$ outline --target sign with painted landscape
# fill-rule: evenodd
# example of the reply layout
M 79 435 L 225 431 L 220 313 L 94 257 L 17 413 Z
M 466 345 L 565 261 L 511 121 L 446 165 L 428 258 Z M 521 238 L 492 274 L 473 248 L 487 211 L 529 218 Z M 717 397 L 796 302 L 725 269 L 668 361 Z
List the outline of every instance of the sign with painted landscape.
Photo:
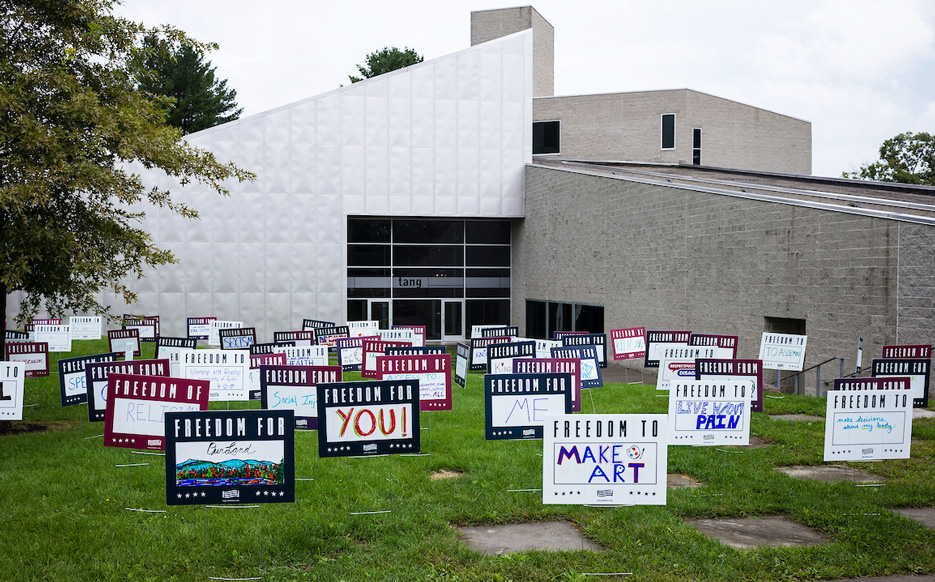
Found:
M 513 370 L 515 374 L 571 374 L 572 378 L 571 399 L 571 412 L 581 412 L 581 387 L 582 383 L 581 372 L 581 361 L 577 359 L 535 358 L 525 358 L 513 361 Z
M 119 356 L 116 352 L 72 358 L 60 359 L 58 363 L 59 380 L 62 406 L 82 404 L 88 402 L 88 387 L 86 371 L 87 365 L 94 363 L 107 362 L 116 362 Z
M 420 441 L 419 388 L 417 379 L 396 381 L 365 381 L 318 385 L 318 426 L 319 458 L 329 457 L 413 453 L 420 452 Z
M 532 358 L 536 356 L 536 347 L 534 341 L 523 341 L 519 342 L 503 343 L 489 345 L 487 349 L 487 373 L 494 374 L 513 374 L 513 361 L 520 358 Z
M 390 329 L 411 329 L 414 333 L 413 346 L 425 346 L 426 332 L 426 326 L 422 325 L 393 325 Z
M 599 334 L 577 334 L 565 336 L 561 339 L 563 347 L 570 347 L 592 345 L 596 347 L 597 351 L 599 367 L 603 368 L 607 368 L 607 355 L 606 334 L 601 333 Z
M 215 317 L 190 317 L 186 319 L 186 333 L 187 337 L 197 340 L 207 341 L 209 339 L 210 331 L 210 323 L 218 319 Z
M 610 331 L 613 360 L 643 359 L 645 356 L 645 348 L 646 332 L 645 327 L 635 327 L 631 328 L 614 329 Z
M 183 353 L 180 368 L 181 376 L 189 379 L 206 380 L 210 382 L 209 400 L 214 401 L 247 401 L 249 397 L 248 373 L 249 369 L 249 353 L 245 350 L 204 349 Z
M 389 381 L 418 380 L 420 411 L 447 410 L 452 410 L 452 391 L 451 358 L 449 354 L 427 354 L 423 355 L 392 355 L 376 356 L 376 363 L 379 380 Z
M 243 321 L 219 320 L 215 319 L 210 321 L 209 320 L 208 328 L 209 332 L 207 341 L 209 346 L 217 347 L 221 347 L 219 332 L 222 329 L 230 329 L 243 327 Z
M 903 376 L 910 378 L 913 407 L 919 407 L 923 408 L 928 407 L 931 360 L 918 358 L 883 358 L 871 360 L 871 377 Z
M 295 497 L 294 424 L 291 411 L 242 410 L 216 411 L 166 413 L 165 432 L 166 497 L 167 505 L 191 505 L 257 503 L 292 503 Z
M 208 410 L 209 381 L 154 376 L 115 374 L 109 374 L 108 379 L 104 434 L 104 446 L 151 450 L 165 450 L 165 413 Z
M 131 351 L 133 357 L 141 357 L 140 332 L 138 328 L 129 328 L 131 329 L 111 330 L 107 330 L 109 351 L 124 354 Z
M 260 367 L 260 381 L 261 405 L 263 409 L 275 411 L 282 410 L 293 410 L 296 429 L 318 429 L 317 385 L 321 383 L 338 383 L 343 380 L 341 366 L 298 366 L 276 365 Z
M 689 346 L 704 346 L 716 349 L 714 359 L 736 359 L 739 336 L 708 334 L 702 334 L 692 333 L 689 338 Z
M 826 397 L 824 461 L 864 461 L 888 459 L 906 459 L 910 457 L 910 447 L 913 399 L 912 390 L 886 389 L 872 389 L 856 390 L 830 390 Z
M 306 346 L 315 345 L 316 341 L 316 332 L 313 328 L 312 330 L 294 331 L 276 331 L 273 335 L 274 343 L 292 342 L 292 345 L 301 346 Z
M 363 362 L 361 372 L 362 378 L 371 378 L 376 379 L 379 375 L 377 364 L 377 357 L 385 355 L 386 348 L 391 347 L 398 347 L 411 345 L 405 342 L 397 342 L 377 340 L 365 341 L 362 352 L 363 356 Z
M 328 327 L 318 328 L 314 330 L 316 335 L 316 344 L 327 346 L 330 348 L 336 347 L 336 342 L 340 339 L 345 339 L 350 337 L 350 331 L 348 326 L 332 326 Z
M 312 330 L 319 329 L 317 328 L 331 327 L 336 325 L 335 321 L 329 321 L 310 319 L 303 319 L 302 326 L 303 331 Z
M 657 377 L 657 390 L 669 390 L 672 382 L 681 379 L 695 379 L 695 361 L 699 358 L 715 358 L 717 354 L 715 347 L 699 346 L 682 346 L 678 347 L 668 347 L 660 351 L 660 362 Z
M 570 415 L 546 416 L 543 429 L 543 504 L 608 505 L 665 505 L 667 478 L 667 416 L 660 414 L 624 414 L 584 415 Z
M 696 446 L 719 445 L 749 445 L 751 393 L 747 382 L 725 383 L 714 383 L 706 381 L 680 379 L 673 383 L 669 396 L 669 421 L 671 445 L 691 445 Z
M 807 340 L 807 336 L 803 335 L 786 334 L 763 332 L 761 340 L 759 359 L 762 360 L 764 369 L 799 371 L 803 370 Z
M 885 345 L 882 351 L 882 357 L 887 359 L 898 358 L 914 358 L 931 359 L 932 355 L 932 345 Z
M 6 343 L 4 347 L 5 361 L 12 362 L 20 362 L 24 364 L 25 368 L 24 373 L 26 378 L 37 377 L 45 377 L 49 376 L 49 357 L 48 344 L 44 342 L 19 342 L 15 343 Z
M 338 362 L 344 371 L 360 371 L 362 366 L 363 358 L 363 345 L 365 341 L 378 341 L 380 336 L 369 336 L 365 337 L 358 337 L 338 339 L 336 343 L 336 347 Z
M 254 327 L 238 327 L 240 328 L 219 329 L 218 333 L 221 350 L 249 350 L 250 346 L 256 343 L 256 331 Z
M 108 395 L 108 381 L 110 374 L 129 374 L 151 376 L 170 377 L 170 367 L 168 359 L 142 360 L 89 363 L 85 367 L 88 402 L 89 422 L 103 422 L 105 419 Z
M 98 340 L 102 338 L 102 318 L 99 316 L 71 316 L 69 319 L 69 324 L 72 340 Z
M 747 359 L 698 359 L 695 366 L 695 379 L 704 381 L 708 383 L 721 384 L 746 383 L 754 394 L 751 400 L 751 410 L 757 412 L 763 412 L 764 387 L 763 382 L 763 368 L 761 360 Z
M 661 352 L 667 348 L 687 346 L 691 333 L 690 331 L 647 331 L 645 345 L 644 367 L 657 368 L 661 359 Z
M 156 341 L 155 358 L 160 359 L 164 358 L 170 360 L 170 376 L 177 377 L 181 377 L 180 367 L 181 355 L 182 353 L 196 349 L 197 341 L 194 337 L 173 337 L 159 336 Z
M 485 430 L 486 440 L 513 440 L 542 438 L 542 425 L 547 415 L 571 414 L 571 397 L 573 382 L 571 374 L 546 374 L 488 374 L 484 375 L 485 401 Z
M 510 342 L 510 337 L 506 336 L 499 336 L 495 337 L 481 338 L 477 337 L 470 339 L 470 345 L 471 355 L 469 365 L 469 370 L 481 370 L 486 371 L 488 368 L 488 347 L 493 344 Z
M 575 359 L 580 360 L 581 378 L 581 389 L 588 388 L 603 387 L 603 382 L 600 367 L 597 361 L 597 350 L 594 345 L 586 346 L 553 348 L 551 357 L 561 359 Z
M 456 384 L 463 388 L 466 387 L 466 380 L 468 372 L 468 368 L 470 359 L 470 345 L 459 341 L 456 348 L 456 363 L 455 367 L 454 380 Z
M 2 361 L 0 365 L 0 420 L 22 420 L 23 416 L 24 390 L 26 374 L 24 362 Z

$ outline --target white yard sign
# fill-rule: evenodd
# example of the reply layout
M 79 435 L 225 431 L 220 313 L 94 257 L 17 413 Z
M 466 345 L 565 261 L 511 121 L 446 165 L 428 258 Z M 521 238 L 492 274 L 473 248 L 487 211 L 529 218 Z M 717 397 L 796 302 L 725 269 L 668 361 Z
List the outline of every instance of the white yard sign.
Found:
M 910 446 L 913 400 L 911 390 L 872 389 L 868 390 L 832 390 L 827 393 L 824 456 L 824 461 L 864 461 L 888 459 L 905 459 L 910 457 Z
M 749 445 L 751 401 L 752 392 L 747 382 L 725 383 L 716 383 L 703 380 L 678 380 L 673 382 L 669 397 L 669 407 L 670 445 Z
M 759 357 L 763 362 L 764 369 L 788 370 L 793 371 L 802 371 L 804 364 L 807 336 L 803 335 L 798 335 L 763 332 L 761 342 Z

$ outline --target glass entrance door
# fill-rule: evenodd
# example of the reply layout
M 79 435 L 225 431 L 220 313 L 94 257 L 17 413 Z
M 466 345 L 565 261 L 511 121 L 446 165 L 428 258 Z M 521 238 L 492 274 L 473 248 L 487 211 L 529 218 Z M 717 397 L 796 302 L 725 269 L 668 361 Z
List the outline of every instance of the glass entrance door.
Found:
M 442 319 L 442 341 L 455 341 L 464 339 L 463 300 L 443 300 Z
M 358 299 L 351 299 L 347 301 L 347 321 L 353 321 L 374 320 L 378 322 L 380 329 L 389 329 L 391 316 L 390 300 Z

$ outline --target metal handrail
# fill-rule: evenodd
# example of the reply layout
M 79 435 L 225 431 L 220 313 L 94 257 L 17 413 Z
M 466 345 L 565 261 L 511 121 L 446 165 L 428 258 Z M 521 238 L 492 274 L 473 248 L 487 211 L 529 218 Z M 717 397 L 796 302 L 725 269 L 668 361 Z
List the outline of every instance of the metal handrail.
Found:
M 777 389 L 781 389 L 781 383 L 783 379 L 795 378 L 795 394 L 799 394 L 798 385 L 798 377 L 805 372 L 816 369 L 816 390 L 815 397 L 821 397 L 821 366 L 828 363 L 836 360 L 840 361 L 840 377 L 844 377 L 844 364 L 845 358 L 839 357 L 833 357 L 824 361 L 802 370 L 791 374 L 783 378 L 780 370 L 777 370 Z

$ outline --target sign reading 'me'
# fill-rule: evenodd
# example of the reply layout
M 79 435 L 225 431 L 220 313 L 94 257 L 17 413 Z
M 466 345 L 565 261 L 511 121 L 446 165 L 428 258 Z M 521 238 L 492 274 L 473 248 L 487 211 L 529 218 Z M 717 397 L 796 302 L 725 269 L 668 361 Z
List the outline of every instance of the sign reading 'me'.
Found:
M 86 371 L 87 365 L 92 363 L 109 362 L 116 362 L 119 355 L 115 352 L 81 357 L 62 359 L 58 361 L 59 381 L 62 407 L 84 403 L 88 402 L 88 387 Z
M 803 370 L 807 340 L 807 336 L 803 335 L 786 334 L 763 332 L 761 342 L 759 358 L 763 363 L 764 369 L 799 371 Z
M 420 452 L 419 389 L 417 380 L 379 381 L 349 382 L 318 385 L 319 457 L 326 457 L 413 453 Z
M 208 410 L 209 381 L 156 376 L 109 374 L 107 382 L 108 395 L 105 414 L 104 446 L 152 450 L 165 450 L 165 413 Z
M 606 334 L 592 334 L 578 334 L 563 336 L 561 340 L 563 347 L 593 345 L 597 348 L 598 362 L 601 368 L 607 368 L 607 355 Z
M 667 348 L 672 347 L 680 347 L 687 346 L 691 335 L 691 331 L 646 331 L 644 363 L 644 367 L 650 368 L 659 366 L 662 351 Z
M 88 388 L 88 413 L 90 422 L 101 422 L 105 420 L 108 395 L 108 380 L 110 374 L 128 374 L 166 377 L 170 377 L 170 367 L 168 359 L 143 360 L 90 363 L 86 365 L 86 384 Z
M 513 373 L 518 374 L 562 374 L 567 373 L 572 375 L 571 400 L 571 412 L 581 412 L 581 388 L 582 384 L 581 371 L 581 361 L 577 359 L 535 358 L 525 358 L 513 361 Z
M 251 345 L 256 344 L 256 331 L 254 327 L 238 327 L 240 328 L 219 329 L 218 332 L 221 350 L 230 350 L 249 349 Z
M 360 371 L 362 366 L 363 358 L 363 345 L 365 341 L 379 341 L 379 336 L 369 336 L 365 337 L 357 337 L 338 339 L 336 343 L 336 347 L 338 362 L 344 371 Z
M 470 345 L 459 341 L 456 348 L 456 362 L 454 376 L 454 382 L 463 388 L 466 386 L 466 381 L 470 357 Z
M 534 341 L 522 341 L 520 342 L 502 343 L 489 345 L 487 349 L 487 373 L 496 374 L 509 374 L 513 373 L 513 361 L 520 358 L 532 358 L 536 356 L 536 347 Z
M 646 336 L 646 332 L 645 327 L 635 327 L 631 328 L 614 329 L 610 331 L 613 357 L 614 360 L 641 359 L 645 358 Z
M 666 501 L 667 469 L 667 416 L 662 414 L 546 415 L 543 428 L 543 504 L 650 505 L 664 505 Z
M 581 373 L 581 388 L 593 388 L 603 386 L 602 376 L 599 365 L 597 361 L 597 350 L 594 345 L 586 346 L 553 348 L 552 353 L 552 358 L 565 359 L 576 359 L 580 360 Z
M 826 398 L 824 461 L 852 460 L 861 461 L 910 458 L 910 449 L 912 410 L 912 390 L 900 389 L 849 389 L 828 391 Z
M 927 407 L 929 399 L 928 395 L 930 378 L 931 360 L 918 358 L 884 358 L 871 360 L 871 377 L 908 376 L 910 380 L 913 403 L 913 407 Z
M 116 330 L 107 330 L 109 351 L 123 354 L 129 351 L 132 352 L 133 357 L 141 357 L 140 330 L 135 328 Z
M 155 359 L 160 359 L 165 358 L 170 360 L 170 375 L 174 377 L 181 377 L 180 368 L 181 355 L 183 352 L 195 350 L 197 346 L 197 339 L 190 337 L 168 337 L 159 335 L 156 341 Z
M 264 365 L 260 369 L 261 408 L 268 410 L 293 410 L 296 429 L 318 429 L 317 385 L 321 383 L 337 383 L 343 381 L 341 366 L 310 366 Z
M 168 505 L 194 505 L 244 503 L 294 503 L 295 468 L 294 461 L 294 421 L 291 411 L 242 410 L 216 411 L 166 413 L 165 431 L 166 499 Z
M 452 392 L 451 359 L 449 354 L 425 354 L 423 355 L 388 355 L 376 357 L 378 376 L 378 380 L 395 381 L 414 379 L 418 381 L 419 390 L 420 411 L 445 410 L 452 410 Z
M 499 336 L 485 338 L 475 337 L 470 340 L 470 353 L 469 370 L 482 370 L 486 371 L 488 368 L 488 347 L 493 344 L 506 343 L 510 342 L 510 336 Z
M 19 342 L 17 343 L 6 343 L 4 349 L 4 360 L 11 362 L 22 362 L 25 366 L 24 377 L 45 377 L 49 376 L 49 355 L 48 344 L 44 342 Z
M 747 359 L 698 359 L 695 366 L 695 379 L 717 384 L 746 383 L 754 395 L 751 400 L 751 410 L 757 412 L 763 412 L 763 368 L 761 360 Z
M 26 372 L 24 362 L 1 361 L 0 366 L 0 420 L 23 420 L 23 403 Z
M 546 374 L 488 374 L 484 376 L 485 398 L 485 428 L 486 440 L 504 440 L 537 439 L 542 438 L 542 425 L 547 415 L 571 414 L 571 397 L 573 382 L 571 374 Z
M 749 445 L 751 395 L 748 382 L 724 383 L 714 383 L 707 381 L 681 379 L 673 383 L 669 396 L 669 408 L 670 444 L 702 446 L 709 445 Z
M 210 382 L 209 401 L 247 401 L 249 397 L 248 373 L 249 369 L 249 353 L 245 350 L 232 350 L 206 349 L 182 353 L 180 372 L 182 377 L 190 379 L 206 380 Z
M 71 316 L 69 319 L 69 325 L 71 329 L 71 336 L 73 340 L 98 340 L 102 338 L 102 317 L 98 316 Z
M 218 319 L 215 317 L 190 317 L 186 319 L 186 333 L 187 337 L 197 340 L 208 341 L 210 334 L 210 323 Z

